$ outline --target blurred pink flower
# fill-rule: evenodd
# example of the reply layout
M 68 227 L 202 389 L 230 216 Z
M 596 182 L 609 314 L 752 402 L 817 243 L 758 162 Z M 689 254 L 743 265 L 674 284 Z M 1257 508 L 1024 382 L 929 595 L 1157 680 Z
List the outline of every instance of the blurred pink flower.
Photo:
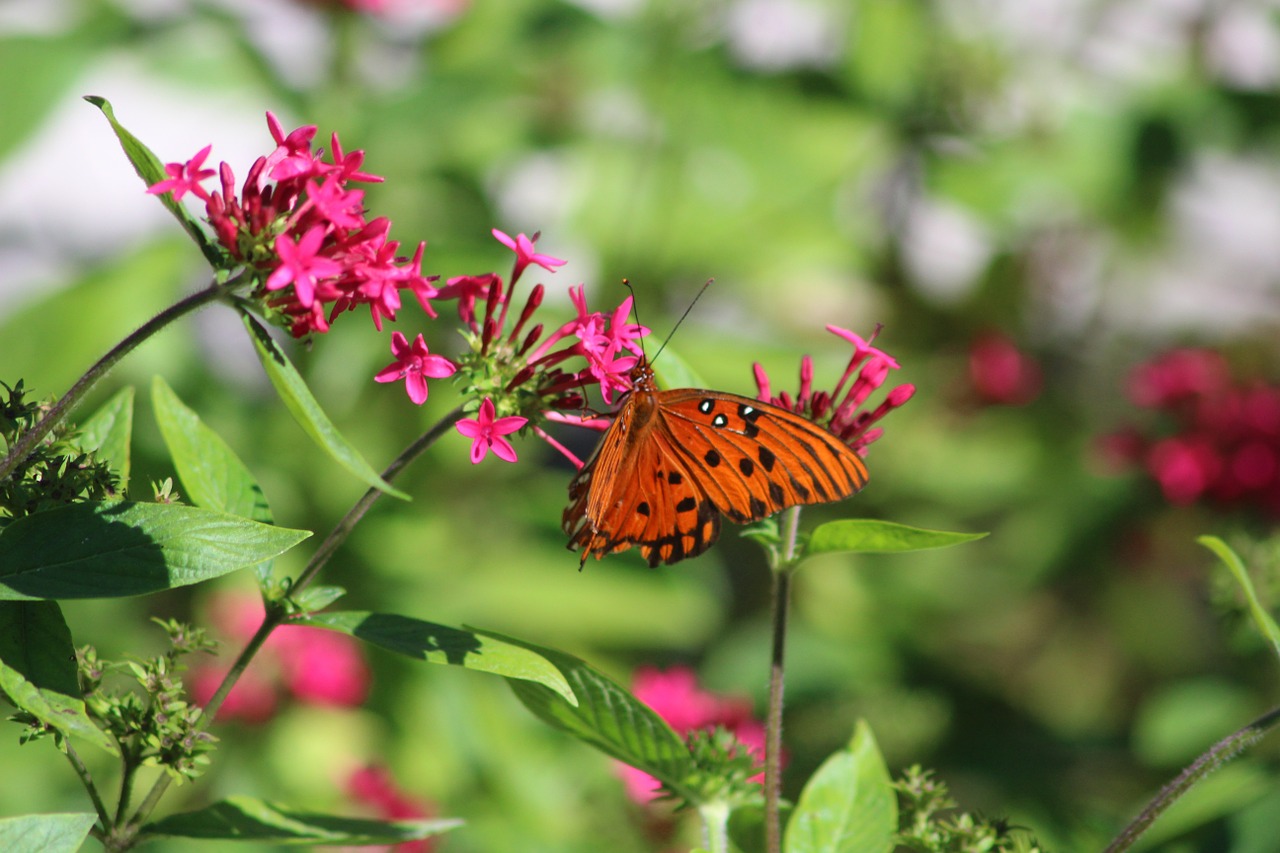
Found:
M 1025 405 L 1038 397 L 1042 386 L 1042 373 L 1038 362 L 1020 349 L 1012 338 L 1000 332 L 988 332 L 978 337 L 970 346 L 968 364 L 970 383 L 977 396 L 985 403 L 999 405 Z
M 435 814 L 435 810 L 424 800 L 410 796 L 401 790 L 385 766 L 370 764 L 351 773 L 345 781 L 344 790 L 356 803 L 370 809 L 380 820 L 408 820 L 428 818 Z M 428 853 L 435 848 L 434 839 L 424 839 L 396 845 L 390 848 L 398 853 Z
M 273 716 L 284 697 L 289 696 L 305 704 L 344 707 L 355 707 L 364 703 L 369 691 L 372 678 L 358 641 L 347 635 L 311 627 L 286 625 L 274 631 L 217 712 L 218 720 L 236 719 L 253 724 L 263 723 Z M 235 594 L 217 594 L 209 602 L 210 626 L 234 655 L 237 645 L 250 638 L 261 623 L 265 612 L 258 597 Z M 203 707 L 208 702 L 225 675 L 225 668 L 201 664 L 194 666 L 189 680 L 194 701 Z
M 723 727 L 733 734 L 758 761 L 763 761 L 765 738 L 764 725 L 753 717 L 751 703 L 746 697 L 720 696 L 704 690 L 698 685 L 696 673 L 688 667 L 676 666 L 664 671 L 650 667 L 640 667 L 633 676 L 632 691 L 636 697 L 649 706 L 679 734 L 685 736 L 695 731 Z M 657 796 L 661 784 L 650 775 L 622 763 L 616 764 L 629 796 L 638 803 L 647 803 Z

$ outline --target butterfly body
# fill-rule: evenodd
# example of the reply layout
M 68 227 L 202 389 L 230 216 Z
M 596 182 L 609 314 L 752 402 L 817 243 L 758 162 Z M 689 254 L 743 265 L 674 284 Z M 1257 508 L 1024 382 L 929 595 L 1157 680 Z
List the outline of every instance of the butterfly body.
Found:
M 735 394 L 699 389 L 657 390 L 651 366 L 643 358 L 632 371 L 632 388 L 592 456 L 571 483 L 563 523 L 571 549 L 582 549 L 581 561 L 638 546 L 650 565 L 669 564 L 704 552 L 719 536 L 722 515 L 739 524 L 756 521 L 791 506 L 839 500 L 863 487 L 868 475 L 858 455 L 828 431 L 790 411 Z

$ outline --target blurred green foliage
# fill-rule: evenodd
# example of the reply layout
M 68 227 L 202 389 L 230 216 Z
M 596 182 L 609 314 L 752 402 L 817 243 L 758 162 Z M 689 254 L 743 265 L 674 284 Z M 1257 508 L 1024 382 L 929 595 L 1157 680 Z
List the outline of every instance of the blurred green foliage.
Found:
M 76 168 L 76 149 L 115 149 L 109 129 L 79 95 L 110 97 L 122 121 L 167 161 L 184 160 L 208 141 L 219 159 L 224 129 L 256 125 L 256 151 L 268 151 L 264 109 L 367 151 L 366 169 L 386 177 L 365 199 L 406 244 L 429 241 L 424 270 L 445 276 L 501 270 L 510 262 L 488 230 L 544 232 L 539 248 L 571 262 L 542 280 L 567 318 L 566 287 L 585 279 L 593 308 L 621 299 L 620 278 L 635 282 L 639 314 L 661 339 L 705 278 L 717 279 L 671 344 L 714 387 L 750 394 L 752 360 L 790 389 L 800 354 L 813 353 L 821 386 L 834 384 L 847 352 L 822 324 L 872 331 L 920 391 L 870 450 L 871 486 L 849 504 L 806 511 L 805 522 L 854 515 L 992 535 L 963 547 L 903 556 L 820 557 L 799 575 L 790 648 L 787 787 L 790 796 L 865 717 L 894 771 L 915 763 L 935 768 L 960 804 L 1033 828 L 1046 850 L 1097 850 L 1186 760 L 1262 711 L 1276 694 L 1267 648 L 1210 602 L 1214 560 L 1192 541 L 1198 533 L 1256 537 L 1265 525 L 1193 507 L 1169 508 L 1148 483 L 1103 471 L 1093 442 L 1129 415 L 1121 378 L 1134 361 L 1171 343 L 1210 342 L 1275 379 L 1275 241 L 1263 227 L 1279 209 L 1276 24 L 1260 12 L 1261 59 L 1230 41 L 1242 4 L 1062 4 L 1048 23 L 1016 4 L 871 0 L 421 1 L 416 25 L 280 2 L 251 12 L 199 1 L 158 10 L 104 0 L 66 0 L 64 17 L 0 22 L 0 150 L 10 185 L 53 120 L 79 109 L 89 118 L 40 194 L 73 198 L 102 177 Z M 577 570 L 558 527 L 569 467 L 530 436 L 517 466 L 467 463 L 465 439 L 452 435 L 397 483 L 414 501 L 381 501 L 322 579 L 351 590 L 343 606 L 481 626 L 579 654 L 623 681 L 637 663 L 694 663 L 711 688 L 764 700 L 768 572 L 759 550 L 729 533 L 706 558 L 654 571 L 629 554 Z M 359 711 L 289 707 L 267 727 L 224 726 L 211 774 L 170 794 L 173 810 L 240 793 L 338 811 L 342 772 L 367 761 L 386 761 L 403 787 L 468 823 L 439 842 L 444 851 L 646 851 L 697 837 L 627 803 L 606 759 L 533 720 L 496 679 L 374 655 L 373 698 Z M 257 369 L 236 318 L 216 308 L 149 342 L 120 366 L 79 415 L 128 384 L 139 390 L 131 489 L 174 475 L 145 401 L 159 373 L 256 474 L 281 525 L 327 531 L 364 487 L 310 448 Z M 103 248 L 61 224 L 54 207 L 41 238 L 57 253 L 57 277 L 0 280 L 0 379 L 57 395 L 114 342 L 204 278 L 201 256 L 172 223 Z M 293 356 L 336 425 L 378 468 L 458 401 L 441 382 L 421 410 L 370 377 L 389 360 L 387 340 L 354 315 Z M 1268 744 L 1218 773 L 1151 834 L 1161 850 L 1260 853 L 1274 849 L 1276 745 Z M 155 652 L 146 615 L 196 620 L 217 590 L 252 586 L 247 576 L 142 600 L 67 604 L 74 636 L 112 656 Z M 83 798 L 54 750 L 1 741 L 0 812 L 83 810 Z M 992 405 L 974 390 L 968 356 L 977 335 L 994 330 L 1011 338 L 1043 371 L 1033 402 L 1017 407 Z M 447 314 L 434 324 L 407 308 L 397 327 L 445 353 L 460 345 Z M 94 202 L 102 223 L 156 205 L 138 191 Z M 296 575 L 306 555 L 290 552 L 276 571 Z M 163 147 L 160 130 L 192 140 L 184 150 Z M 178 128 L 163 106 L 193 106 Z

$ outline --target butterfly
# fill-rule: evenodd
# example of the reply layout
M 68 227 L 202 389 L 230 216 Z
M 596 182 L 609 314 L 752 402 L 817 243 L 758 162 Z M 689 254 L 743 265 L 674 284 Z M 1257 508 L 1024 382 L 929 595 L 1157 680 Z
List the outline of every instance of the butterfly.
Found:
M 702 554 L 717 540 L 723 515 L 736 523 L 754 522 L 792 506 L 833 501 L 847 497 L 863 487 L 869 475 L 857 453 L 817 424 L 785 409 L 732 393 L 686 388 L 658 391 L 651 365 L 642 357 L 631 371 L 632 387 L 592 456 L 569 484 L 569 503 L 561 520 L 570 550 L 581 549 L 580 567 L 592 553 L 598 558 L 637 546 L 652 568 Z

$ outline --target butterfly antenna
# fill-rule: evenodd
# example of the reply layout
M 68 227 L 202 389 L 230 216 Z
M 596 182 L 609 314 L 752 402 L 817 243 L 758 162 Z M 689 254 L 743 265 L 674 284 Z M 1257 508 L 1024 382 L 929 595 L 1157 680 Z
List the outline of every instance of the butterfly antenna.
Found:
M 650 361 L 655 361 L 675 334 L 675 332 L 688 316 L 698 301 L 709 286 L 714 282 L 714 278 L 710 278 L 703 285 L 691 301 L 674 325 L 661 346 Z M 639 323 L 639 319 L 637 314 L 637 323 Z

